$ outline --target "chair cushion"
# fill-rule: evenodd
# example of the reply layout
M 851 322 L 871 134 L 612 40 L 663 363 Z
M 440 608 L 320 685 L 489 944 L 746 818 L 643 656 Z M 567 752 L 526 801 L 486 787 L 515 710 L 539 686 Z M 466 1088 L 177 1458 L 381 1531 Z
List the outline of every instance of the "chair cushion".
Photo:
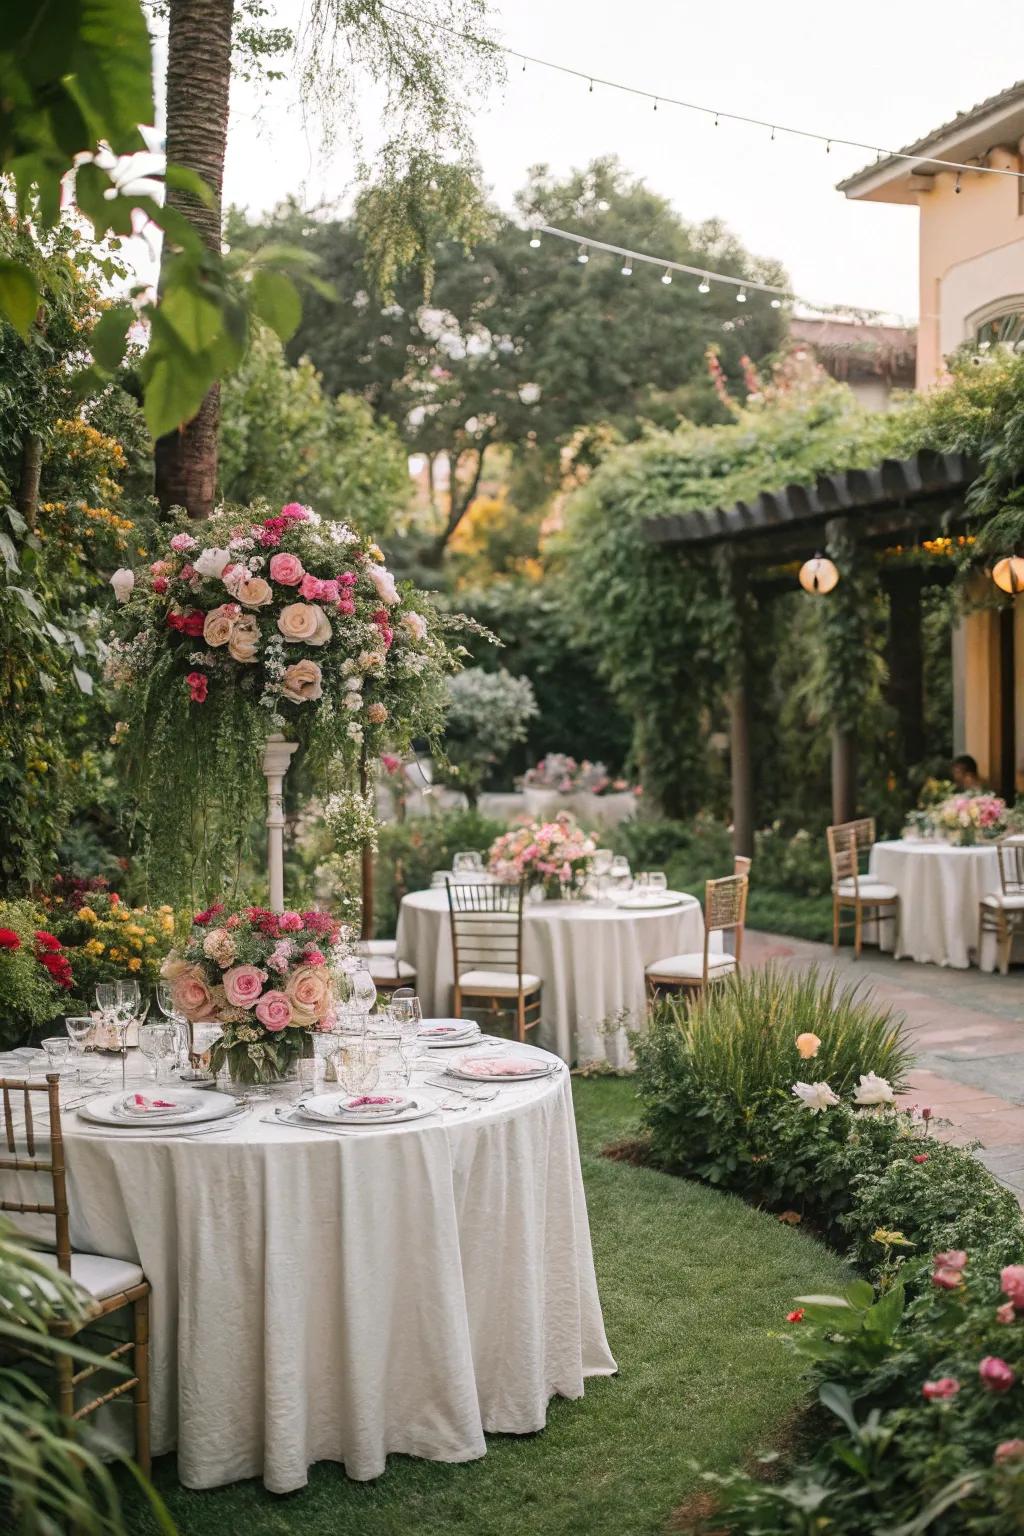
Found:
M 646 976 L 653 978 L 664 978 L 670 980 L 688 980 L 701 981 L 703 977 L 704 955 L 701 951 L 675 955 L 657 960 L 646 967 Z M 727 975 L 735 970 L 735 957 L 723 954 L 708 954 L 708 979 L 716 979 Z
M 396 956 L 396 938 L 388 939 L 373 939 L 361 941 L 357 947 L 358 953 L 368 956 Z
M 852 898 L 859 892 L 860 900 L 865 903 L 875 900 L 891 900 L 897 897 L 898 893 L 894 887 L 871 877 L 864 877 L 859 879 L 856 886 L 852 878 L 841 879 L 833 888 L 838 895 Z
M 367 959 L 366 967 L 374 981 L 393 981 L 397 978 L 404 979 L 414 978 L 416 974 L 415 969 L 410 963 L 385 955 L 369 955 Z
M 97 1301 L 105 1300 L 143 1282 L 145 1278 L 142 1268 L 136 1264 L 99 1255 L 73 1253 L 71 1259 L 71 1278 Z M 56 1253 L 37 1250 L 36 1256 L 55 1270 L 59 1269 Z
M 1009 911 L 1024 911 L 1024 893 L 1010 893 L 996 892 L 986 895 L 983 899 L 982 905 L 995 908 L 999 907 Z
M 522 973 L 518 975 L 510 971 L 480 969 L 462 973 L 459 978 L 459 986 L 462 991 L 481 992 L 487 993 L 496 990 L 500 992 L 513 992 L 520 986 L 524 992 L 534 991 L 541 986 L 541 978 L 531 973 Z

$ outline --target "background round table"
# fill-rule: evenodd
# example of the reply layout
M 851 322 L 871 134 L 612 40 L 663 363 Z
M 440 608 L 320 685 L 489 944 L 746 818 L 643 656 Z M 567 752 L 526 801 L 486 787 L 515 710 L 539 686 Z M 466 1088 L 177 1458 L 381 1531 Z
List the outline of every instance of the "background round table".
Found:
M 994 844 L 959 847 L 945 842 L 907 839 L 878 842 L 871 850 L 870 872 L 896 889 L 900 898 L 896 956 L 956 968 L 967 968 L 978 941 L 979 907 L 982 897 L 1000 890 L 998 856 Z M 995 965 L 995 945 L 989 944 L 977 962 L 990 971 Z M 892 948 L 892 924 L 881 924 L 882 946 Z
M 400 1127 L 326 1133 L 266 1122 L 267 1100 L 227 1131 L 193 1138 L 108 1130 L 64 1114 L 73 1246 L 141 1264 L 152 1286 L 151 1400 L 154 1454 L 177 1448 L 180 1481 L 199 1489 L 259 1475 L 272 1492 L 303 1487 L 311 1463 L 341 1461 L 353 1479 L 377 1477 L 391 1452 L 456 1463 L 485 1455 L 484 1432 L 528 1434 L 543 1429 L 550 1397 L 579 1398 L 586 1376 L 613 1374 L 596 1288 L 568 1072 L 560 1063 L 556 1076 L 501 1088 L 495 1100 Z
M 644 971 L 648 963 L 671 955 L 699 951 L 703 945 L 703 914 L 697 899 L 683 895 L 677 905 L 639 911 L 578 901 L 551 901 L 524 905 L 523 968 L 542 978 L 542 1017 L 536 1033 L 538 1043 L 558 1054 L 564 1061 L 608 1059 L 618 1066 L 628 1063 L 628 1046 L 622 1028 L 605 1034 L 601 1026 L 619 1016 L 632 1028 L 641 1026 L 646 1010 Z M 397 934 L 398 955 L 417 969 L 417 989 L 426 1015 L 441 1017 L 451 1014 L 454 980 L 450 916 L 446 889 L 434 889 L 408 894 L 401 903 Z

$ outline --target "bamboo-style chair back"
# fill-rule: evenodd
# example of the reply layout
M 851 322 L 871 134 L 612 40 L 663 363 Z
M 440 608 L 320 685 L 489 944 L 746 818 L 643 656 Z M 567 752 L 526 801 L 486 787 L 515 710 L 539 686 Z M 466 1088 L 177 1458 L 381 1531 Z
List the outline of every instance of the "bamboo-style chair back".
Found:
M 846 879 L 856 878 L 860 875 L 862 856 L 869 853 L 875 841 L 875 819 L 868 817 L 827 827 L 826 833 L 833 883 Z
M 455 978 L 471 970 L 507 971 L 515 976 L 522 972 L 524 884 L 457 883 L 447 879 L 446 884 L 450 914 Z
M 749 880 L 750 873 L 752 866 L 752 859 L 748 856 L 734 855 L 734 875 L 745 877 Z
M 1017 837 L 1009 837 L 1000 840 L 997 844 L 997 851 L 1002 891 L 1004 895 L 1024 895 L 1024 841 Z
M 4 1129 L 4 1153 L 0 1158 L 0 1170 L 49 1176 L 52 1197 L 48 1203 L 33 1203 L 23 1200 L 0 1199 L 0 1211 L 25 1215 L 53 1216 L 55 1226 L 55 1250 L 59 1268 L 70 1275 L 71 1269 L 70 1228 L 63 1140 L 60 1114 L 59 1075 L 47 1072 L 45 1082 L 8 1079 L 0 1079 Z M 32 1108 L 34 1096 L 46 1099 L 47 1117 L 46 1126 L 38 1127 Z M 18 1099 L 24 1114 L 24 1129 L 19 1133 L 15 1126 L 14 1105 Z
M 738 967 L 741 957 L 749 879 L 744 873 L 735 875 L 707 881 L 705 888 L 704 919 L 705 932 L 704 945 L 704 962 L 705 978 L 707 973 L 711 933 L 718 931 L 732 931 L 734 935 L 733 955 Z

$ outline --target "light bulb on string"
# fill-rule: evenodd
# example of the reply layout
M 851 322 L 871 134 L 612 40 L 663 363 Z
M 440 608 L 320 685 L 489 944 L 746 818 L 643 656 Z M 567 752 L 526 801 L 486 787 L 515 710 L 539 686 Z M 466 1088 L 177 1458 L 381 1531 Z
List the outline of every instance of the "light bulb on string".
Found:
M 532 249 L 538 249 L 541 245 L 541 240 L 539 236 L 535 234 L 529 239 L 529 244 Z
M 747 303 L 747 294 L 745 288 L 741 287 L 736 295 L 736 303 Z
M 770 308 L 777 309 L 781 308 L 782 301 L 777 297 L 773 297 L 770 301 Z
M 813 558 L 805 562 L 800 568 L 798 575 L 799 582 L 805 591 L 818 595 L 826 594 L 832 591 L 840 579 L 840 574 L 833 561 L 817 552 Z
M 624 261 L 621 271 L 621 275 L 625 277 L 631 276 L 633 271 L 632 264 L 632 258 L 627 256 Z
M 610 210 L 610 202 L 606 199 L 602 198 L 597 203 L 597 210 L 602 213 Z
M 670 270 L 667 267 L 661 278 L 661 282 L 665 285 L 671 285 L 672 281 L 672 275 Z
M 707 276 L 705 274 L 698 285 L 698 292 L 702 294 L 706 294 L 710 292 L 711 286 Z
M 577 261 L 581 264 L 587 264 L 589 260 L 589 255 L 584 246 L 581 245 L 578 252 Z

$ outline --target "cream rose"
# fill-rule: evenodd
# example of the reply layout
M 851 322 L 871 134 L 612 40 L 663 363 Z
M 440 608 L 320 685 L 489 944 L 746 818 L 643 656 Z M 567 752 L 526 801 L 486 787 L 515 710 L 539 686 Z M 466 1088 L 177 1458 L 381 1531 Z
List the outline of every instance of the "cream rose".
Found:
M 160 966 L 160 975 L 168 981 L 172 981 L 184 971 L 189 969 L 188 962 L 178 953 L 172 949 L 165 957 Z
M 326 617 L 317 605 L 301 602 L 295 602 L 284 607 L 278 617 L 278 629 L 287 641 L 321 645 L 325 641 L 316 639 L 320 626 L 320 620 Z
M 333 631 L 329 618 L 322 608 L 317 607 L 318 619 L 316 632 L 309 643 L 314 645 L 321 646 L 329 642 L 332 637 Z
M 208 612 L 204 621 L 203 638 L 209 646 L 218 647 L 228 643 L 238 620 L 238 616 L 233 604 L 222 604 Z
M 265 606 L 273 601 L 273 593 L 269 583 L 261 577 L 256 576 L 243 580 L 237 585 L 236 596 L 245 607 L 254 608 Z
M 250 614 L 242 614 L 237 619 L 228 641 L 228 651 L 232 658 L 239 663 L 254 663 L 258 656 L 260 635 L 256 618 Z
M 225 569 L 231 562 L 231 555 L 227 549 L 206 547 L 200 553 L 191 563 L 197 574 L 215 579 L 221 578 Z
M 309 659 L 303 659 L 286 667 L 281 680 L 283 697 L 294 703 L 316 700 L 322 698 L 322 672 L 318 664 Z
M 191 1021 L 210 1016 L 213 1006 L 213 998 L 211 990 L 201 969 L 197 966 L 187 965 L 172 980 L 172 999 L 175 1010 Z
M 401 623 L 415 640 L 421 642 L 427 638 L 427 624 L 423 616 L 414 611 L 408 611 L 402 616 Z
M 135 574 L 130 568 L 119 568 L 110 578 L 110 584 L 113 588 L 116 600 L 120 604 L 127 603 L 133 591 L 135 583 Z
M 310 1013 L 314 1018 L 321 1018 L 326 1012 L 330 1002 L 330 981 L 322 967 L 301 966 L 296 969 L 287 980 L 285 991 L 296 1012 Z

